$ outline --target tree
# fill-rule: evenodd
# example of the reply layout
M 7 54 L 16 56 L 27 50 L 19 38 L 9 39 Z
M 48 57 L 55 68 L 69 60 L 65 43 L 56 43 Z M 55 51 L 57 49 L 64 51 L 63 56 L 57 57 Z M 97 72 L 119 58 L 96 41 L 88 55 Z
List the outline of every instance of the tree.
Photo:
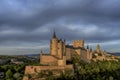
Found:
M 7 70 L 7 66 L 5 65 L 1 66 L 1 70 L 2 68 L 5 72 Z
M 16 79 L 18 78 L 22 75 L 20 73 L 16 73 L 12 76 Z
M 6 73 L 6 79 L 11 79 L 13 74 L 11 70 L 9 68 Z

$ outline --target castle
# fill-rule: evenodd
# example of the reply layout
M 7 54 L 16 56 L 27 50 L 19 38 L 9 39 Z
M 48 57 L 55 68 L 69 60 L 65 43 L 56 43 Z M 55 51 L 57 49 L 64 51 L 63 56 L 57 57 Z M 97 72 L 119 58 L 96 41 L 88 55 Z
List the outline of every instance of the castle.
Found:
M 92 59 L 92 51 L 88 46 L 86 50 L 84 47 L 84 40 L 76 40 L 72 42 L 72 45 L 66 45 L 66 41 L 65 40 L 63 41 L 62 39 L 58 39 L 55 33 L 56 32 L 54 32 L 52 40 L 50 42 L 50 54 L 45 54 L 41 52 L 40 59 L 40 64 L 47 65 L 53 65 L 62 66 L 66 65 L 66 61 L 70 61 L 72 60 L 72 56 L 75 54 L 78 54 L 81 60 L 88 61 Z
M 97 60 L 106 60 L 107 52 L 105 51 L 101 51 L 100 45 L 97 45 L 96 50 L 92 51 L 93 50 L 89 48 L 89 47 L 88 45 L 86 49 L 84 46 L 84 40 L 74 40 L 72 43 L 72 45 L 66 45 L 66 41 L 61 39 L 58 39 L 55 33 L 54 31 L 52 39 L 50 42 L 50 53 L 48 54 L 46 54 L 41 51 L 40 56 L 40 64 L 43 66 L 26 66 L 25 70 L 25 74 L 34 74 L 38 73 L 42 71 L 48 71 L 48 70 L 52 71 L 56 70 L 56 71 L 58 70 L 63 71 L 67 69 L 67 70 L 71 70 L 71 73 L 75 73 L 74 72 L 73 64 L 69 64 L 65 63 L 68 61 L 72 61 L 74 55 L 76 55 L 80 58 L 78 59 L 81 60 L 85 62 L 90 62 L 92 60 L 96 61 Z M 59 71 L 58 72 L 54 72 L 54 74 L 52 75 L 60 74 Z M 26 77 L 22 80 L 28 80 L 28 77 Z

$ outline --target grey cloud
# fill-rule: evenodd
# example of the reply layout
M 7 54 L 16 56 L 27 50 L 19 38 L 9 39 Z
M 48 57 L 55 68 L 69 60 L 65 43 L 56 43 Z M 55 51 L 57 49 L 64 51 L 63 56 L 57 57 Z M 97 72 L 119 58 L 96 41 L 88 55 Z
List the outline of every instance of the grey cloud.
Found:
M 35 29 L 36 27 L 43 26 L 46 24 L 47 24 L 60 18 L 61 17 L 67 16 L 70 17 L 74 17 L 78 16 L 80 18 L 84 20 L 84 22 L 88 22 L 90 24 L 94 24 L 98 23 L 99 24 L 100 22 L 105 24 L 105 21 L 107 24 L 110 19 L 110 22 L 117 20 L 119 20 L 119 7 L 115 6 L 112 7 L 116 8 L 114 10 L 112 9 L 110 4 L 109 3 L 109 2 L 102 0 L 104 1 L 92 0 L 88 0 L 90 1 L 86 0 L 82 1 L 83 0 L 79 1 L 75 0 L 75 1 L 72 6 L 72 3 L 69 3 L 67 7 L 62 7 L 62 4 L 57 6 L 58 5 L 54 5 L 51 3 L 48 4 L 50 5 L 43 6 L 47 8 L 38 8 L 40 7 L 33 9 L 35 10 L 29 9 L 28 10 L 28 11 L 31 10 L 30 13 L 33 13 L 29 16 L 27 17 L 23 15 L 25 14 L 19 14 L 19 12 L 14 12 L 13 14 L 9 13 L 10 11 L 7 13 L 2 15 L 1 18 L 0 23 L 2 24 L 11 25 L 13 27 L 21 28 L 22 30 L 22 28 L 27 30 L 31 29 Z M 53 0 L 54 2 L 52 3 L 55 3 L 55 1 Z M 26 9 L 26 13 L 27 15 L 27 11 Z M 110 7 L 110 9 L 107 8 Z M 118 1 L 117 4 L 119 3 Z M 33 4 L 35 5 L 34 2 Z M 71 0 L 70 2 L 72 2 Z M 29 3 L 28 1 L 27 3 Z M 26 7 L 25 5 L 24 7 Z M 29 11 L 28 14 L 29 15 Z M 36 12 L 34 13 L 32 12 Z
M 9 43 L 15 41 L 19 42 L 15 45 L 18 45 L 22 43 L 27 43 L 31 44 L 31 42 L 40 43 L 47 43 L 43 41 L 49 41 L 52 35 L 53 30 L 55 29 L 57 34 L 59 38 L 63 38 L 69 41 L 76 39 L 85 39 L 88 43 L 90 42 L 94 43 L 101 42 L 106 42 L 111 41 L 120 40 L 120 26 L 120 7 L 119 9 L 120 1 L 118 0 L 69 0 L 62 0 L 58 1 L 54 0 L 49 1 L 47 0 L 35 0 L 37 1 L 31 0 L 19 0 L 21 1 L 13 0 L 1 0 L 0 3 L 0 33 L 2 33 L 2 31 L 13 31 L 13 33 L 6 33 L 0 34 L 0 44 L 4 45 L 5 44 L 12 45 Z M 90 30 L 90 28 L 94 25 L 97 29 Z M 69 28 L 73 26 L 73 27 L 75 29 Z M 17 31 L 22 31 L 19 33 L 15 31 Z M 86 29 L 87 30 L 89 31 L 87 33 Z

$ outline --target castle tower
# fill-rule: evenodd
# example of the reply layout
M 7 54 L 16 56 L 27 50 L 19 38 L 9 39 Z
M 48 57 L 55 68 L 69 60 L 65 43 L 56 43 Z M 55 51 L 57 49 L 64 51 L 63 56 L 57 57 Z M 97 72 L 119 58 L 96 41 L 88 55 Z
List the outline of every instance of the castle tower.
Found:
M 66 56 L 66 40 L 64 40 L 63 45 L 63 54 L 64 52 Z
M 93 53 L 92 48 L 90 48 L 90 59 L 92 59 L 92 55 Z
M 73 43 L 73 47 L 80 47 L 84 48 L 84 40 L 74 40 Z
M 62 39 L 61 39 L 59 40 L 58 41 L 58 57 L 61 58 L 63 57 L 63 53 L 65 53 L 65 48 L 66 50 L 65 45 L 65 39 L 63 42 Z
M 92 48 L 89 48 L 89 46 L 87 46 L 87 59 L 90 60 L 92 59 Z
M 96 48 L 96 52 L 99 53 L 101 52 L 101 49 L 99 43 Z
M 107 54 L 107 53 L 104 49 L 103 55 L 106 56 Z
M 58 40 L 55 33 L 54 31 L 52 40 L 50 44 L 50 49 L 51 55 L 57 55 L 58 49 L 58 48 L 57 44 Z
M 86 56 L 89 61 L 90 55 L 90 50 L 88 44 L 87 46 L 87 56 Z
M 63 55 L 63 43 L 61 39 L 60 39 L 58 43 L 58 52 L 57 56 L 61 59 Z

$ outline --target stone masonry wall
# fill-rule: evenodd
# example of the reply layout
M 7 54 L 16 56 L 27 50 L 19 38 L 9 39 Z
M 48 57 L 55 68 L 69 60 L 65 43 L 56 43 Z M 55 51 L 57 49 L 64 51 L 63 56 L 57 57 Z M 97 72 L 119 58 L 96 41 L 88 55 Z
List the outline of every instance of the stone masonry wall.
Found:
M 57 59 L 51 55 L 41 55 L 40 58 L 40 64 L 43 64 L 48 65 L 46 64 L 51 65 L 57 65 Z

